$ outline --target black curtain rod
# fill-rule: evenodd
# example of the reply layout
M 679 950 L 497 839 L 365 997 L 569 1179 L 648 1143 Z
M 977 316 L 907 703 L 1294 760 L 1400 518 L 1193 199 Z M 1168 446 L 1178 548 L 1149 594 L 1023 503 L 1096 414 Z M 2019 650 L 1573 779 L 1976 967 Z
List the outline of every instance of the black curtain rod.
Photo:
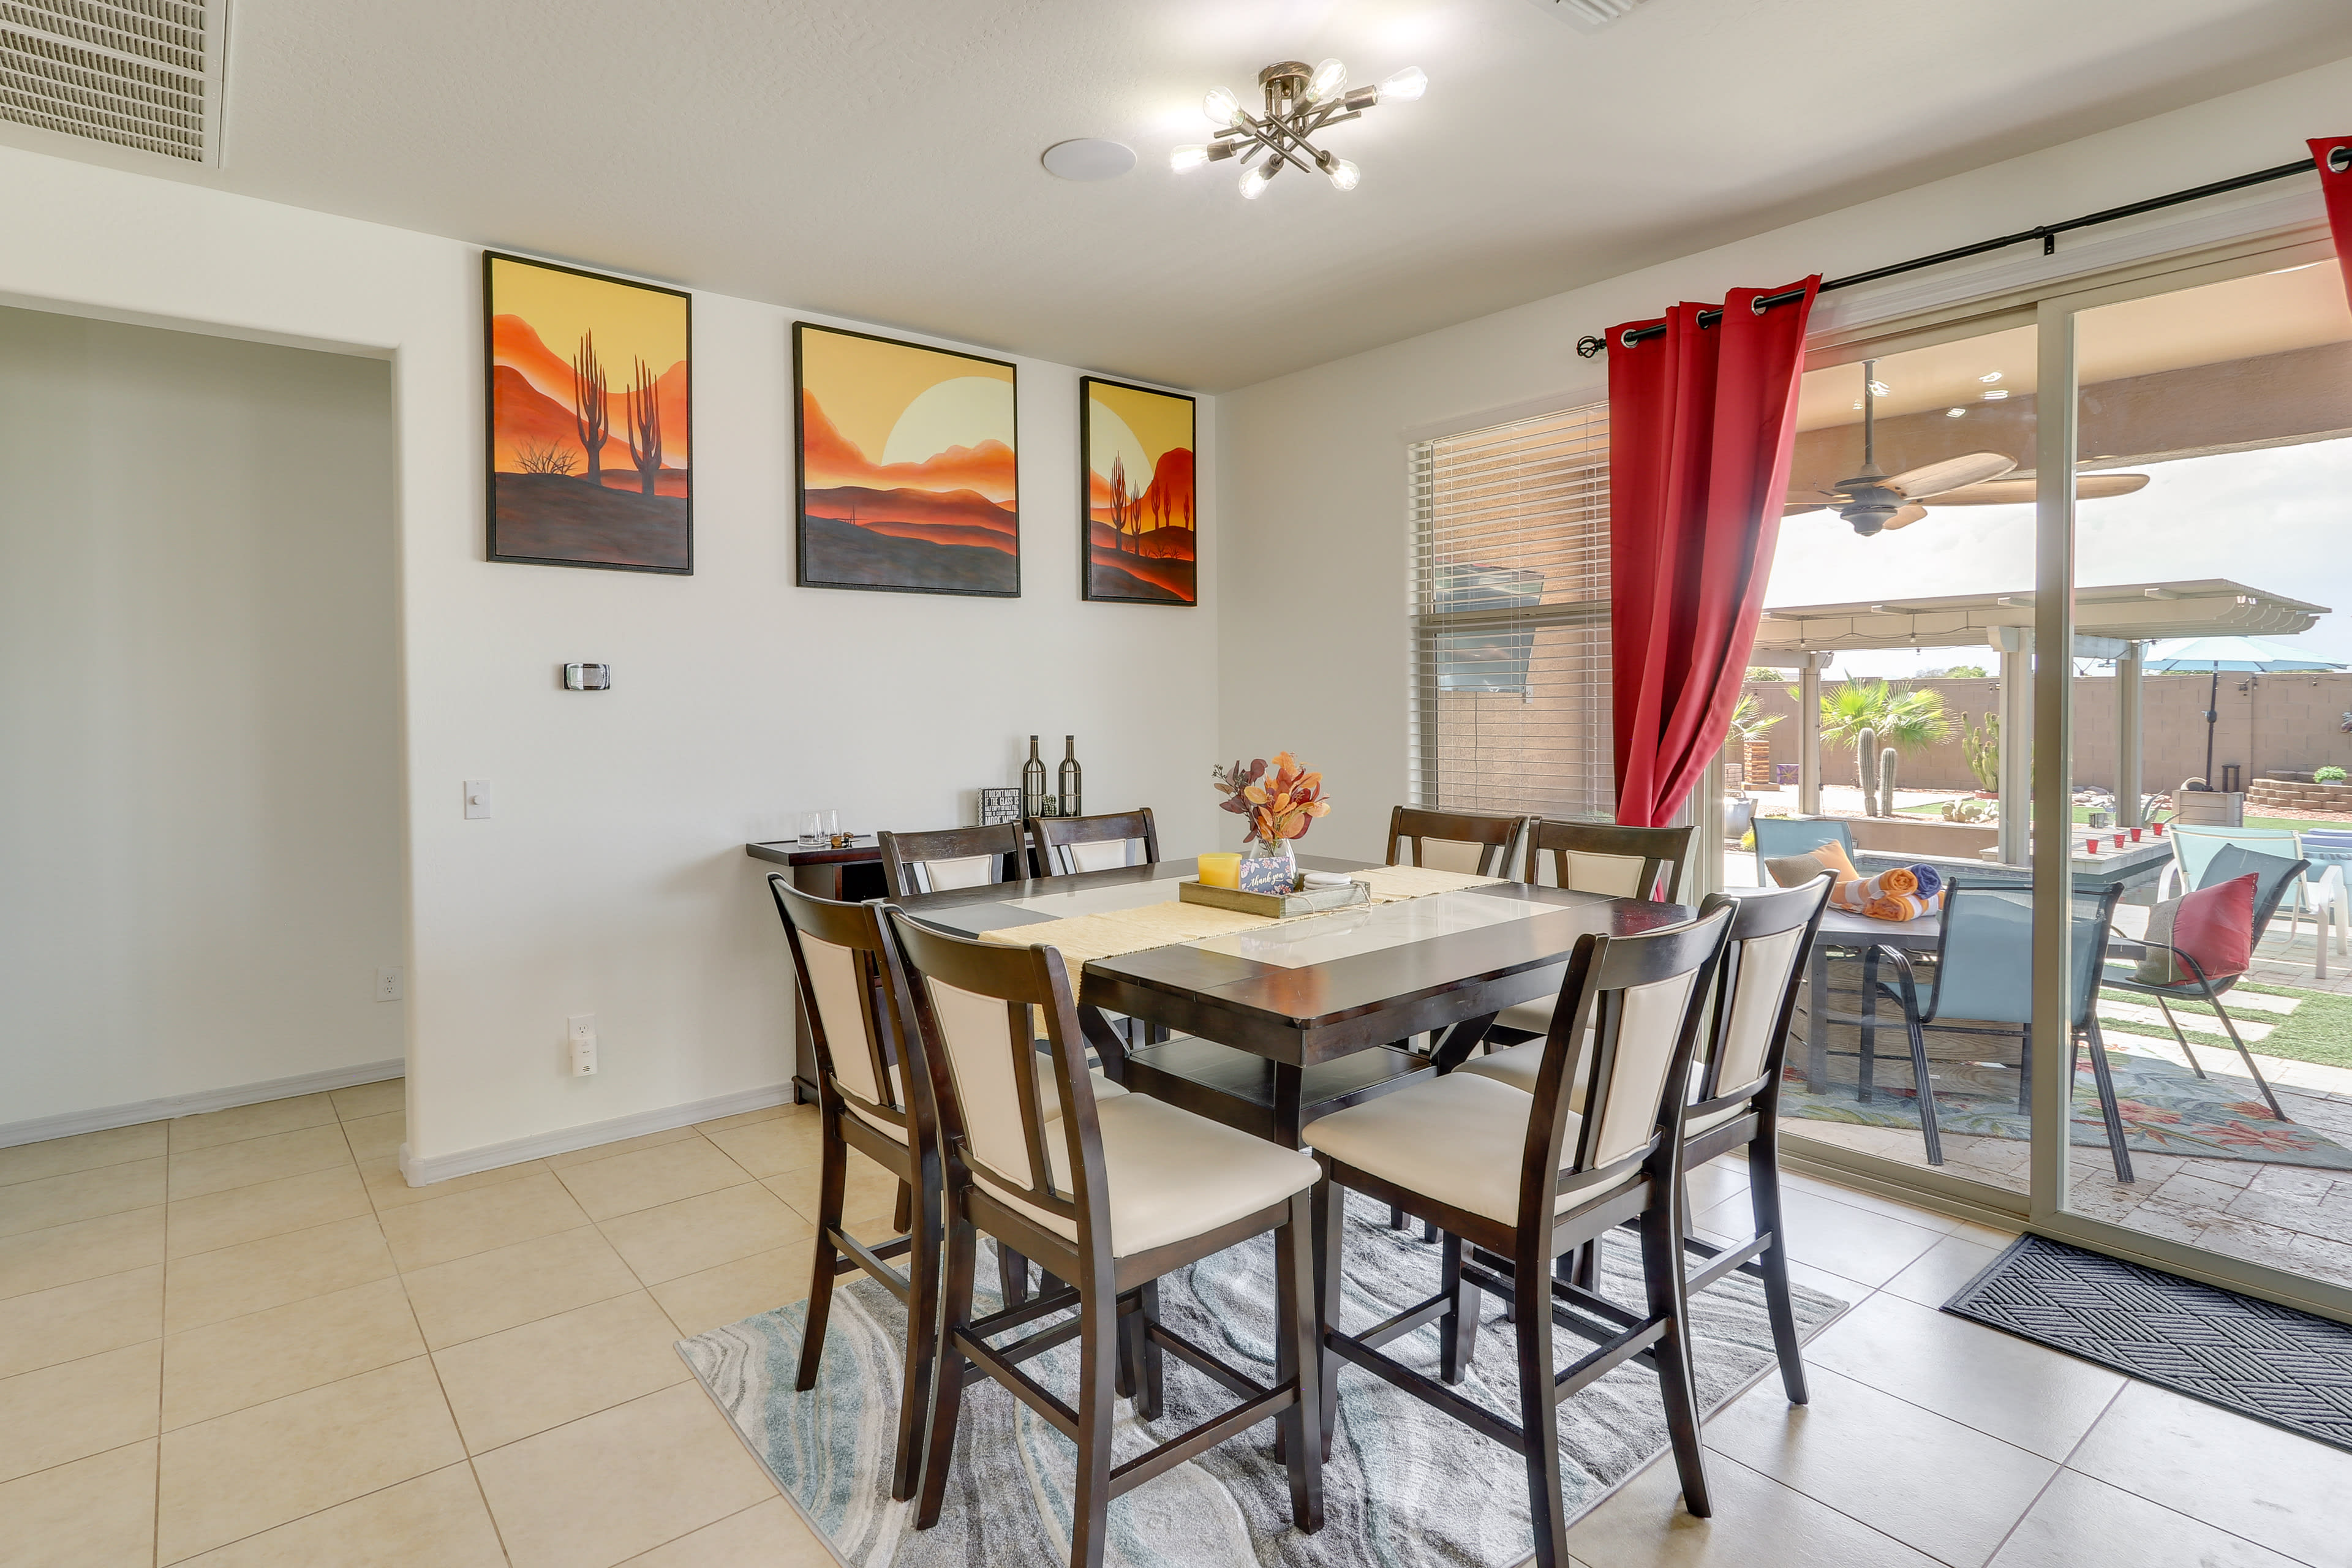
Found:
M 2307 157 L 2291 163 L 2060 222 L 2021 231 L 1822 283 L 1817 290 L 1823 293 L 1977 256 L 2037 238 L 2042 242 L 2044 255 L 2054 254 L 2058 234 L 2121 219 L 2316 170 L 2316 162 Z M 1761 297 L 1753 303 L 1757 311 L 1804 299 L 1802 289 Z M 1622 332 L 1623 347 L 1664 335 L 1664 324 Z M 2329 170 L 2340 174 L 2352 167 L 2352 148 L 2337 147 L 2328 153 Z M 1576 353 L 1588 359 L 1601 353 L 1608 345 L 1598 334 L 1580 338 Z M 1701 311 L 1696 319 L 1701 329 L 1717 324 L 1724 312 L 1718 308 Z

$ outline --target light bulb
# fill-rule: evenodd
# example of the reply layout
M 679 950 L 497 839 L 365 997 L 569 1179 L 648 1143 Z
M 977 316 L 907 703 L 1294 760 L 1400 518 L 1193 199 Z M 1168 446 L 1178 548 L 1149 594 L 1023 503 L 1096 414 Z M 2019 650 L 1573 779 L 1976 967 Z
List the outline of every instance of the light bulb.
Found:
M 1413 101 L 1424 95 L 1428 83 L 1426 73 L 1417 66 L 1399 70 L 1381 81 L 1378 86 L 1379 101 Z
M 1336 159 L 1325 171 L 1334 189 L 1344 192 L 1356 188 L 1360 179 L 1360 169 L 1350 160 Z
M 1309 82 L 1307 95 L 1309 101 L 1320 101 L 1335 96 L 1344 86 L 1347 79 L 1347 69 L 1342 62 L 1335 58 L 1327 58 L 1316 67 Z
M 1248 169 L 1242 177 L 1239 186 L 1240 195 L 1245 199 L 1255 200 L 1271 182 L 1272 175 L 1270 166 L 1262 165 Z
M 1207 93 L 1203 101 L 1203 112 L 1212 123 L 1222 127 L 1234 123 L 1241 112 L 1240 101 L 1232 89 L 1219 86 Z
M 1180 172 L 1204 165 L 1209 160 L 1209 150 L 1205 145 L 1198 144 L 1180 145 L 1171 151 L 1170 161 L 1171 169 Z

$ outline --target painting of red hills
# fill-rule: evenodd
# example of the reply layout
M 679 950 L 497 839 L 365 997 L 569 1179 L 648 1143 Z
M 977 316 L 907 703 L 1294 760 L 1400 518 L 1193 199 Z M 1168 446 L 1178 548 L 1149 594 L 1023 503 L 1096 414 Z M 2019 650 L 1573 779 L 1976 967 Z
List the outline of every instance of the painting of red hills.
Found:
M 1014 366 L 1007 363 L 805 323 L 795 324 L 793 344 L 800 411 L 798 584 L 804 586 L 1007 596 L 1020 594 Z
M 1192 605 L 1196 603 L 1196 502 L 1194 482 L 1194 403 L 1189 397 L 1087 376 L 1081 380 L 1081 443 L 1088 502 L 1085 523 L 1084 596 L 1102 600 Z
M 690 426 L 690 299 L 683 292 L 495 253 L 484 254 L 488 371 L 488 558 L 497 561 L 684 574 L 692 573 Z

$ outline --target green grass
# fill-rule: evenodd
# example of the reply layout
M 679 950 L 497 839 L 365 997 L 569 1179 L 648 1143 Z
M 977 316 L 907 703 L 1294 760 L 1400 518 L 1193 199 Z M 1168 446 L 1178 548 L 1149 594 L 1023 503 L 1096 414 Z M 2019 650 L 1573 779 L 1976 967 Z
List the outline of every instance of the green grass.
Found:
M 2352 1068 L 2352 998 L 2244 981 L 2236 990 L 2298 998 L 2301 1003 L 2292 1014 L 2279 1015 L 2243 1007 L 2231 1016 L 2240 1023 L 2259 1022 L 2275 1026 L 2263 1041 L 2248 1040 L 2248 1048 L 2260 1055 Z M 2201 1002 L 2167 998 L 2192 1047 L 2210 1047 L 2235 1057 L 2234 1047 L 2210 1006 Z M 2153 1006 L 2153 997 L 2103 987 L 2101 999 Z M 2147 1026 L 2132 1026 L 2134 1031 L 2162 1038 L 2168 1032 L 2159 1020 Z

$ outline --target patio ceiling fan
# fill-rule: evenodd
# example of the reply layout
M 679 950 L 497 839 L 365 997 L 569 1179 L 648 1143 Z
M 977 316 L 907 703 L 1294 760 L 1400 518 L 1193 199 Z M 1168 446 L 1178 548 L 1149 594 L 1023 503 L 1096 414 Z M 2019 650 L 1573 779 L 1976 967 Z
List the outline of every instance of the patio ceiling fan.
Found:
M 1903 528 L 1927 516 L 1926 499 L 1940 499 L 2000 479 L 2017 468 L 2016 459 L 1993 452 L 1968 453 L 1889 476 L 1874 460 L 1874 360 L 1864 362 L 1864 460 L 1859 472 L 1811 495 L 1790 495 L 1784 516 L 1832 507 L 1863 536 L 1872 536 L 1885 530 Z

